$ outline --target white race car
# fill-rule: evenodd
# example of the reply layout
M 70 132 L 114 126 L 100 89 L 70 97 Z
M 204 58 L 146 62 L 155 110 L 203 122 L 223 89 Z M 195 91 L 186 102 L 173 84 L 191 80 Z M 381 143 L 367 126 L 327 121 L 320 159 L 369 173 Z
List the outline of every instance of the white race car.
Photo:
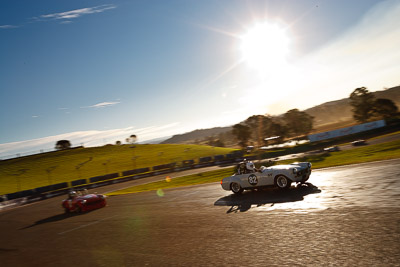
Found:
M 294 163 L 287 165 L 279 165 L 268 167 L 262 166 L 259 170 L 255 170 L 253 162 L 242 162 L 238 167 L 237 171 L 234 175 L 225 178 L 221 181 L 221 185 L 224 190 L 232 190 L 233 193 L 240 194 L 245 190 L 275 185 L 277 187 L 281 189 L 286 189 L 290 187 L 292 182 L 304 183 L 308 180 L 311 173 L 311 163 L 307 162 Z M 242 166 L 247 166 L 247 168 L 240 167 Z

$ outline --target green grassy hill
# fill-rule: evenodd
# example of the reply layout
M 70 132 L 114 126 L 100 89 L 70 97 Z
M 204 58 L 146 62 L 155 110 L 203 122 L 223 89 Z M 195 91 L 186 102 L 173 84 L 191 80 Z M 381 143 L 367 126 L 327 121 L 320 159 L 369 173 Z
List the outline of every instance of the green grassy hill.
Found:
M 48 153 L 39 154 L 26 157 L 0 161 L 0 195 L 63 182 L 67 182 L 83 178 L 87 178 L 134 169 L 148 167 L 175 162 L 192 159 L 196 161 L 201 157 L 228 154 L 235 149 L 205 146 L 191 145 L 157 144 L 159 145 L 134 145 L 134 148 L 130 145 L 95 147 L 93 148 L 80 148 Z

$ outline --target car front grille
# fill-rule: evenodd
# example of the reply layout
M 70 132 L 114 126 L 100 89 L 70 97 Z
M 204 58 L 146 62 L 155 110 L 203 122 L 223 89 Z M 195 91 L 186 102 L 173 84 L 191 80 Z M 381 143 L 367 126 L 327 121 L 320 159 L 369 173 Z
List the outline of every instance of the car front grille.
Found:
M 305 177 L 310 171 L 308 168 L 307 169 L 303 169 L 297 172 L 297 176 L 301 177 Z

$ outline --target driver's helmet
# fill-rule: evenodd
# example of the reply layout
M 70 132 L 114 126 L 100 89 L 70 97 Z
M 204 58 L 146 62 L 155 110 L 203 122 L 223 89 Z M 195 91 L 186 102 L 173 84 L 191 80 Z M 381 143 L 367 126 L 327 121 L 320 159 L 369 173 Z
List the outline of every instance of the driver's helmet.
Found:
M 68 194 L 69 197 L 72 198 L 77 196 L 77 195 L 76 191 L 70 191 Z
M 254 171 L 255 169 L 254 163 L 251 161 L 250 161 L 246 163 L 246 168 L 251 171 Z

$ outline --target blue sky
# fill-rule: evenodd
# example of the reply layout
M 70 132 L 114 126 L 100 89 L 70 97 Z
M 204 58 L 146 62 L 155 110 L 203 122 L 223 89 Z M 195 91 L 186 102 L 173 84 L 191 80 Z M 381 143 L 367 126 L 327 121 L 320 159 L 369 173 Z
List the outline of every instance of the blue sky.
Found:
M 105 1 L 101 0 L 73 1 L 36 1 L 2 0 L 0 4 L 0 156 L 53 148 L 56 140 L 67 139 L 75 145 L 95 146 L 122 140 L 132 134 L 137 134 L 140 141 L 186 132 L 200 128 L 232 125 L 256 114 L 281 114 L 292 108 L 304 109 L 328 101 L 347 97 L 356 87 L 365 86 L 371 91 L 399 85 L 400 35 L 400 1 L 353 1 L 312 1 L 306 0 L 278 1 L 208 0 L 154 1 Z M 241 45 L 246 34 L 257 25 L 273 25 L 285 34 L 288 44 L 284 54 L 275 51 L 262 61 L 272 63 L 261 70 L 249 64 Z M 273 54 L 280 55 L 283 65 L 278 68 L 269 60 Z

